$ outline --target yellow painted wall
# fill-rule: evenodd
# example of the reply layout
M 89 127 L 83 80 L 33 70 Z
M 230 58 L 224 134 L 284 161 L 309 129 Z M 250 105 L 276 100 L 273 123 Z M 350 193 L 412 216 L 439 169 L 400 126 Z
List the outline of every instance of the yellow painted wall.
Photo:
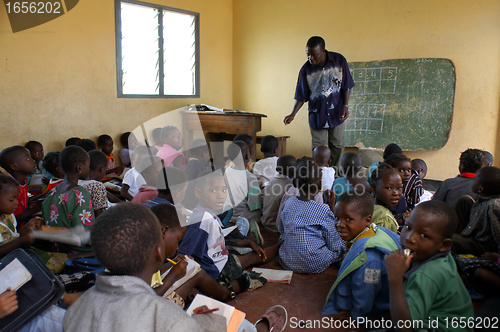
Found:
M 500 2 L 496 0 L 465 1 L 461 0 L 426 0 L 416 1 L 394 0 L 353 0 L 349 1 L 297 0 L 235 0 L 234 5 L 234 107 L 253 112 L 266 113 L 269 117 L 263 121 L 263 134 L 290 135 L 287 152 L 299 156 L 310 154 L 310 136 L 307 121 L 307 105 L 304 105 L 292 124 L 286 127 L 282 123 L 283 117 L 291 112 L 298 71 L 306 60 L 305 45 L 308 38 L 313 35 L 321 35 L 325 39 L 327 49 L 341 53 L 350 61 L 365 61 L 401 58 L 450 58 L 455 65 L 457 79 L 453 120 L 449 141 L 442 149 L 435 151 L 418 151 L 405 153 L 411 158 L 423 158 L 429 166 L 428 179 L 443 179 L 454 176 L 458 171 L 458 155 L 468 147 L 486 149 L 496 156 L 495 165 L 500 165 Z
M 23 144 L 30 140 L 37 140 L 43 143 L 46 152 L 61 149 L 66 139 L 72 136 L 95 139 L 101 134 L 109 134 L 115 139 L 115 156 L 120 148 L 119 137 L 121 133 L 132 130 L 143 122 L 163 113 L 189 104 L 202 102 L 211 105 L 218 105 L 228 108 L 232 108 L 232 33 L 233 25 L 232 16 L 233 4 L 231 0 L 168 0 L 148 0 L 150 2 L 200 13 L 201 99 L 145 99 L 117 98 L 115 36 L 114 0 L 83 0 L 73 9 L 64 15 L 48 23 L 17 33 L 12 33 L 4 5 L 0 5 L 0 108 L 2 117 L 0 123 L 0 149 L 13 145 Z

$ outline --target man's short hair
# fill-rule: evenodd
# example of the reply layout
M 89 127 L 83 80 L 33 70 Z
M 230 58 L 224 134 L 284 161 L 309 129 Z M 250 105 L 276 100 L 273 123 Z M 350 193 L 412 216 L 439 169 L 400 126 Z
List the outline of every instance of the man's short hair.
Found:
M 27 150 L 28 151 L 25 147 L 18 145 L 15 146 L 12 146 L 4 149 L 0 154 L 0 166 L 6 170 L 7 172 L 11 172 L 11 164 L 15 163 L 17 157 L 21 154 L 25 154 Z
M 267 135 L 262 138 L 261 143 L 261 152 L 266 153 L 272 153 L 278 149 L 279 145 L 279 143 L 276 137 L 272 135 Z
M 481 150 L 477 149 L 468 149 L 461 153 L 460 158 L 460 164 L 462 167 L 462 172 L 466 172 L 475 173 L 483 166 L 483 153 Z
M 25 148 L 31 151 L 31 149 L 36 148 L 34 147 L 39 146 L 43 148 L 43 146 L 40 142 L 36 141 L 29 141 L 25 144 Z
M 140 204 L 134 203 L 124 202 L 108 209 L 98 217 L 91 231 L 91 241 L 93 249 L 97 258 L 111 273 L 119 275 L 136 275 L 141 272 L 146 268 L 147 257 L 151 252 L 161 241 L 161 230 L 159 222 L 156 216 L 146 207 Z
M 356 210 L 360 213 L 362 217 L 365 217 L 373 215 L 374 207 L 374 201 L 373 197 L 370 193 L 365 191 L 361 194 L 358 194 L 353 190 L 342 193 L 337 199 L 337 203 L 341 202 L 347 204 L 353 204 L 356 206 Z
M 15 179 L 9 176 L 4 174 L 0 174 L 0 191 L 4 190 L 5 189 L 9 186 L 17 188 L 19 188 L 19 185 Z
M 53 174 L 57 171 L 55 170 L 57 166 L 60 166 L 60 152 L 50 152 L 45 155 L 45 156 L 43 160 L 43 168 L 44 168 L 52 174 Z M 107 157 L 106 160 L 107 162 Z
M 98 150 L 93 150 L 89 152 L 88 153 L 88 154 L 90 158 L 90 170 L 94 170 L 101 166 L 107 167 L 108 161 L 107 156 L 102 151 Z
M 321 50 L 325 50 L 325 42 L 323 38 L 319 36 L 314 36 L 310 38 L 309 39 L 307 42 L 306 47 L 313 48 L 319 46 Z
M 73 145 L 77 145 L 78 143 L 81 139 L 82 138 L 76 137 L 70 137 L 72 138 L 68 138 L 65 142 L 65 147 Z
M 341 165 L 342 171 L 345 176 L 355 176 L 358 172 L 361 166 L 361 158 L 357 153 L 353 152 L 347 152 L 342 155 L 341 160 Z
M 60 161 L 62 169 L 66 173 L 73 171 L 77 163 L 84 164 L 89 157 L 88 153 L 82 148 L 78 146 L 69 146 L 64 148 L 61 152 L 60 157 Z
M 494 161 L 494 157 L 493 156 L 489 151 L 484 150 L 482 151 L 483 155 L 483 166 L 492 166 L 492 165 Z
M 195 138 L 189 145 L 189 154 L 194 157 L 198 156 L 202 153 L 210 151 L 209 150 L 206 140 L 202 138 Z
M 414 208 L 417 209 L 422 210 L 437 216 L 439 220 L 445 223 L 443 229 L 443 234 L 440 234 L 443 239 L 451 238 L 456 230 L 458 226 L 458 217 L 454 209 L 447 204 L 441 201 L 437 200 L 431 200 L 420 203 Z
M 166 203 L 159 203 L 151 207 L 151 211 L 155 214 L 159 221 L 162 227 L 167 227 L 171 229 L 177 229 L 182 228 L 179 221 L 177 209 L 174 205 Z

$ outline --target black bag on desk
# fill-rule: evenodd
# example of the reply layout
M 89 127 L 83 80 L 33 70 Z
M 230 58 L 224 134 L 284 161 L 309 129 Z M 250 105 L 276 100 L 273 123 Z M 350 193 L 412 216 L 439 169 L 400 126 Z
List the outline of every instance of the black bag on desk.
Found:
M 30 250 L 16 249 L 2 258 L 0 261 L 0 270 L 4 269 L 8 264 L 17 258 L 31 274 L 33 277 L 16 291 L 19 308 L 16 311 L 0 320 L 0 332 L 16 330 L 44 311 L 51 305 L 59 300 L 64 292 L 64 286 L 61 282 L 45 265 L 34 252 Z

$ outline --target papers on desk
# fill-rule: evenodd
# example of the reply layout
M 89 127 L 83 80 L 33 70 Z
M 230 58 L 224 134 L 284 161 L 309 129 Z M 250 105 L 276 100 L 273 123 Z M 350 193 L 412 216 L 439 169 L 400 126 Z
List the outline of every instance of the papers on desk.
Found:
M 31 274 L 21 262 L 17 258 L 12 261 L 4 268 L 0 272 L 0 294 L 4 293 L 8 289 L 16 291 L 32 278 Z
M 69 228 L 41 226 L 43 227 L 39 230 L 33 230 L 32 232 L 34 237 L 37 239 L 52 241 L 65 244 L 77 246 L 84 246 L 90 242 L 90 230 L 85 230 L 83 226 L 81 227 L 75 227 L 68 229 Z

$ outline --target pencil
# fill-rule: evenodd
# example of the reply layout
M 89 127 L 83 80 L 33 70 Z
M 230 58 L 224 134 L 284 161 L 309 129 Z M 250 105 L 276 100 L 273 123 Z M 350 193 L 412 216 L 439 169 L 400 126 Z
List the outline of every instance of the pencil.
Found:
M 215 309 L 210 309 L 203 311 L 195 313 L 196 314 L 206 314 L 214 312 L 219 310 L 219 308 L 213 308 Z
M 177 261 L 176 263 L 175 261 L 168 258 L 167 257 L 167 261 L 168 261 L 174 265 L 177 265 Z

